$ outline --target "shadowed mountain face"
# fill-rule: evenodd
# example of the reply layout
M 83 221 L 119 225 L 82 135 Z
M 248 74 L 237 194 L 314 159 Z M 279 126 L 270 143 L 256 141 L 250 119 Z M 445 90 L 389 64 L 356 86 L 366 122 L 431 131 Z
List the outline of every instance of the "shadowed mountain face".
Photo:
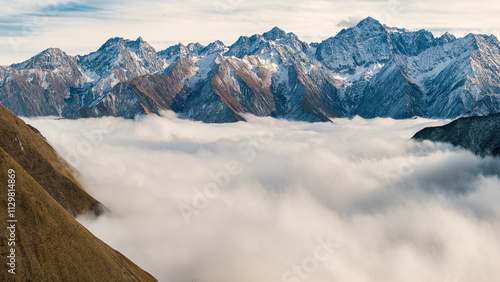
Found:
M 333 117 L 350 117 L 357 115 L 368 118 L 377 117 L 409 118 L 415 116 L 435 118 L 453 118 L 464 115 L 484 115 L 500 111 L 500 43 L 495 36 L 470 34 L 458 39 L 448 33 L 438 38 L 426 30 L 417 31 L 388 27 L 371 18 L 366 18 L 354 27 L 346 29 L 320 43 L 309 44 L 300 40 L 296 35 L 276 28 L 262 34 L 241 37 L 229 47 L 218 40 L 206 46 L 196 43 L 185 45 L 179 44 L 157 52 L 141 38 L 135 41 L 113 38 L 107 41 L 100 49 L 85 56 L 69 56 L 59 49 L 49 49 L 25 62 L 7 67 L 0 67 L 0 103 L 19 115 L 30 116 L 53 115 L 72 118 L 110 115 L 129 118 L 139 114 L 158 113 L 162 110 L 173 110 L 182 117 L 207 122 L 231 122 L 242 120 L 241 113 L 305 121 L 323 121 Z
M 481 156 L 491 155 L 500 156 L 500 113 L 481 117 L 468 117 L 460 118 L 446 125 L 438 127 L 433 127 L 425 128 L 414 135 L 413 139 L 424 140 L 424 139 L 428 140 L 451 143 L 451 144 L 465 148 Z
M 2 106 L 0 106 L 0 147 L 7 153 L 42 187 L 64 208 L 73 216 L 85 213 L 90 213 L 98 215 L 105 211 L 105 207 L 86 192 L 72 174 L 73 168 L 62 159 L 58 155 L 37 130 L 27 124 Z
M 8 203 L 7 192 L 0 198 L 0 205 L 5 208 L 0 215 L 1 227 L 0 238 L 0 250 L 2 269 L 0 276 L 0 281 L 156 281 L 156 279 L 93 235 L 73 218 L 20 164 L 0 146 L 0 182 L 5 192 L 8 182 L 9 174 L 15 173 L 15 218 L 14 229 L 12 229 L 12 223 L 7 223 L 7 209 Z M 6 271 L 12 267 L 7 264 L 11 262 L 11 249 L 14 249 L 15 263 L 14 275 Z M 12 230 L 15 230 L 15 240 L 10 241 Z

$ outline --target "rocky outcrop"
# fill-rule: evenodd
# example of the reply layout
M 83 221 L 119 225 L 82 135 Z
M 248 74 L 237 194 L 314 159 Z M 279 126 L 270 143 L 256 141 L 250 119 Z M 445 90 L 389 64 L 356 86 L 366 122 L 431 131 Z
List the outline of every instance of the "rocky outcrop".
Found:
M 438 127 L 431 127 L 425 128 L 415 134 L 413 139 L 422 140 L 427 140 L 450 143 L 456 146 L 462 147 L 482 156 L 491 155 L 500 156 L 500 113 L 477 117 L 466 117 L 460 118 L 446 125 Z

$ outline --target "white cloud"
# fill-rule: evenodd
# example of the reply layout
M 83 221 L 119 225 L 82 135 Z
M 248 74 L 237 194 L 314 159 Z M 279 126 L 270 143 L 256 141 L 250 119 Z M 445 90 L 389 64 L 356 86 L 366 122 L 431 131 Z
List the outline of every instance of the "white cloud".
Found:
M 160 51 L 179 42 L 187 43 L 192 42 L 210 43 L 218 39 L 227 44 L 233 44 L 240 35 L 250 35 L 267 31 L 276 26 L 295 33 L 303 40 L 310 42 L 318 42 L 337 34 L 348 18 L 355 19 L 371 16 L 390 26 L 404 27 L 412 30 L 428 29 L 439 35 L 448 30 L 460 37 L 470 32 L 500 35 L 497 23 L 497 18 L 500 11 L 500 2 L 493 0 L 483 0 L 472 3 L 464 0 L 374 1 L 329 1 L 323 0 L 301 1 L 286 1 L 282 0 L 264 1 L 223 0 L 205 1 L 194 0 L 184 1 L 90 1 L 63 1 L 49 0 L 12 2 L 0 0 L 2 11 L 0 15 L 0 31 L 8 30 L 0 34 L 0 64 L 4 65 L 22 61 L 49 47 L 58 47 L 73 55 L 82 55 L 96 50 L 109 38 L 119 36 L 131 39 L 141 36 Z M 62 5 L 83 5 L 96 8 L 91 13 L 86 10 L 60 13 L 55 17 L 46 17 L 39 11 L 52 2 Z
M 352 17 L 352 16 L 338 22 L 337 25 L 338 27 L 343 28 L 349 28 L 354 26 L 358 24 L 363 18 L 358 16 Z
M 170 114 L 168 118 L 149 116 L 134 121 L 112 118 L 73 120 L 31 119 L 27 121 L 40 130 L 63 156 L 75 163 L 89 192 L 115 213 L 95 221 L 84 218 L 79 219 L 96 235 L 163 281 L 334 281 L 494 281 L 500 273 L 496 264 L 500 258 L 500 210 L 497 203 L 500 196 L 500 159 L 482 159 L 446 144 L 410 141 L 410 136 L 423 127 L 447 122 L 421 119 L 396 121 L 391 119 L 336 119 L 334 123 L 299 123 L 252 117 L 248 123 L 208 124 L 177 119 Z M 324 252 L 318 240 L 330 241 L 331 253 Z M 179 206 L 192 213 L 182 215 Z M 217 192 L 214 182 L 222 186 Z

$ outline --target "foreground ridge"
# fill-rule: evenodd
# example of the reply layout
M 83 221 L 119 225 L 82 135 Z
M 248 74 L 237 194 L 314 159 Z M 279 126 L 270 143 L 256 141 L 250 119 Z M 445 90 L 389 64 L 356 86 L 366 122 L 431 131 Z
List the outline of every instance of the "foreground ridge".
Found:
M 106 210 L 103 206 L 84 191 L 69 170 L 69 166 L 57 158 L 52 148 L 45 142 L 36 129 L 29 126 L 0 105 L 0 138 L 0 159 L 0 183 L 2 183 L 4 193 L 0 199 L 0 203 L 5 209 L 0 215 L 1 227 L 0 253 L 3 266 L 0 276 L 0 281 L 158 281 L 152 276 L 121 254 L 104 243 L 75 220 L 74 215 L 93 213 L 97 215 Z

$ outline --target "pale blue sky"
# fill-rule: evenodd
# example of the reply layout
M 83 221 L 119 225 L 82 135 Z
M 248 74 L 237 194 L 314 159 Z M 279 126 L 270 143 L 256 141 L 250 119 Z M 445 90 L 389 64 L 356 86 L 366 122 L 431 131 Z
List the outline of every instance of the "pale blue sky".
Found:
M 194 0 L 172 1 L 144 0 L 140 1 L 126 0 L 119 1 L 75 0 L 26 0 L 12 1 L 0 0 L 0 66 L 23 61 L 49 47 L 59 47 L 71 55 L 86 54 L 99 48 L 108 38 L 117 36 L 133 39 L 141 36 L 159 51 L 173 44 L 195 42 L 206 44 L 218 39 L 229 45 L 233 43 L 239 36 L 265 32 L 275 26 L 297 34 L 303 40 L 309 42 L 318 42 L 336 34 L 344 27 L 354 24 L 361 18 L 371 16 L 390 26 L 405 27 L 412 30 L 427 29 L 440 36 L 446 30 L 458 36 L 462 36 L 470 32 L 500 35 L 500 0 L 480 0 L 472 3 L 464 0 L 418 0 L 414 1 L 398 0 L 379 1 L 375 0 L 353 1 L 323 0 L 255 0 L 251 1 L 237 0 Z

